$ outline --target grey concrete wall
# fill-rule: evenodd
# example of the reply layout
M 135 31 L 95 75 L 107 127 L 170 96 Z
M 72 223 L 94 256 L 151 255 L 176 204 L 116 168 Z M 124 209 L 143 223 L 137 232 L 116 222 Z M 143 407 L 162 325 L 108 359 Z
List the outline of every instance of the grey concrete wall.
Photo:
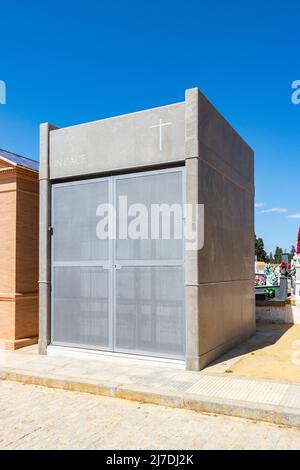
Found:
M 49 229 L 51 222 L 51 191 L 49 175 L 50 174 L 49 159 L 49 142 L 50 132 L 58 128 L 46 123 L 41 125 L 40 130 L 40 166 L 39 177 L 40 199 L 39 234 L 39 354 L 46 354 L 47 347 L 50 342 L 51 304 L 51 267 L 50 234 Z
M 200 370 L 201 366 L 200 361 L 200 339 L 201 335 L 200 326 L 199 297 L 198 293 L 199 289 L 199 251 L 185 251 L 185 281 L 186 285 L 185 289 L 186 297 L 185 307 L 186 311 L 186 369 L 191 370 Z M 199 202 L 199 125 L 198 127 L 199 116 L 198 89 L 192 89 L 186 91 L 185 104 L 186 102 L 185 119 L 185 123 L 186 129 L 185 133 L 186 179 L 186 204 L 197 205 Z
M 185 103 L 179 103 L 161 107 L 148 110 L 56 130 L 50 133 L 50 179 L 61 178 L 128 169 L 139 167 L 183 161 L 185 156 Z M 151 127 L 160 125 L 160 119 L 162 124 L 162 137 L 160 142 L 160 127 Z
M 199 338 L 198 356 L 193 356 L 188 348 L 187 360 L 189 368 L 195 369 L 204 367 L 221 353 L 255 333 L 254 257 L 254 153 L 249 147 L 201 93 L 198 89 L 187 90 L 186 98 L 187 114 L 186 128 L 193 131 L 186 143 L 187 155 L 187 187 L 194 186 L 195 172 L 198 172 L 198 202 L 205 205 L 205 240 L 203 249 L 195 255 L 187 254 L 187 322 L 194 325 L 194 329 L 188 327 L 188 344 L 195 343 L 195 338 Z M 194 118 L 193 113 L 198 115 L 198 128 L 193 127 Z M 199 322 L 194 318 L 198 310 Z M 193 171 L 189 172 L 189 167 L 193 167 Z

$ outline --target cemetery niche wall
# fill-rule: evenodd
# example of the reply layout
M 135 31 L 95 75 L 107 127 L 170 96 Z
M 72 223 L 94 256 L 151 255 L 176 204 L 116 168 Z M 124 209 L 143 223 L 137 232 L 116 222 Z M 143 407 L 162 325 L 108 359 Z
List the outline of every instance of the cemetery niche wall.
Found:
M 47 123 L 41 125 L 40 184 L 40 319 L 39 352 L 43 354 L 81 354 L 94 353 L 174 364 L 190 370 L 200 370 L 224 352 L 255 333 L 254 251 L 254 155 L 250 148 L 198 89 L 187 89 L 183 102 L 61 129 Z M 96 236 L 97 208 L 101 203 L 117 206 L 120 196 L 126 196 L 129 204 L 142 204 L 148 208 L 154 204 L 204 205 L 204 229 L 204 245 L 194 250 L 183 240 L 174 239 L 126 240 L 120 239 L 102 240 Z M 186 218 L 184 228 L 193 230 L 195 224 L 193 218 Z M 112 224 L 118 226 L 118 217 Z

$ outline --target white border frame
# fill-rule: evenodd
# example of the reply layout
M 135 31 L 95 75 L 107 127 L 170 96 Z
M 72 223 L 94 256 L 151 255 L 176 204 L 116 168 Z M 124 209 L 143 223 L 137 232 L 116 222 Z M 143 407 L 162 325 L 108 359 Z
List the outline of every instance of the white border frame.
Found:
M 56 346 L 77 347 L 89 350 L 98 350 L 97 345 L 78 344 L 56 341 L 53 338 L 54 326 L 53 328 L 54 318 L 53 312 L 54 306 L 54 271 L 53 267 L 97 267 L 102 268 L 107 272 L 108 278 L 108 347 L 101 346 L 101 351 L 112 351 L 113 347 L 113 283 L 112 270 L 110 267 L 112 257 L 113 243 L 112 239 L 108 241 L 108 255 L 107 260 L 90 261 L 54 262 L 54 238 L 52 234 L 51 239 L 51 304 L 50 308 L 51 312 L 50 330 L 50 344 Z M 111 202 L 112 190 L 112 182 L 110 177 L 104 177 L 102 178 L 95 178 L 84 180 L 53 184 L 51 188 L 51 225 L 53 229 L 55 229 L 53 221 L 54 215 L 54 199 L 53 195 L 55 188 L 74 186 L 97 183 L 98 182 L 108 182 L 108 202 Z

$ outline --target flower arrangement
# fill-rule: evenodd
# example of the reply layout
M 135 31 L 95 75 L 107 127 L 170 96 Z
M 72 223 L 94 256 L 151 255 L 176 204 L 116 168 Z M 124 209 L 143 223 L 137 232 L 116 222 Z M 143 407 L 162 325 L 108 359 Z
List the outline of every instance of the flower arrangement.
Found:
M 255 287 L 262 287 L 266 285 L 265 276 L 263 275 L 256 275 L 255 280 Z
M 271 266 L 268 264 L 265 269 L 264 271 L 265 281 L 266 279 L 265 284 L 268 286 L 275 286 L 280 284 L 280 266 Z

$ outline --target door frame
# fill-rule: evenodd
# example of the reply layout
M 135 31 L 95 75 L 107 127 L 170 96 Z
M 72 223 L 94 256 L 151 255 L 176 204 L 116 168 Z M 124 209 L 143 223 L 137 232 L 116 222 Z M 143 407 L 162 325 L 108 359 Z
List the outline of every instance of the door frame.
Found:
M 87 349 L 92 350 L 113 351 L 113 275 L 112 270 L 110 267 L 112 256 L 113 244 L 113 240 L 108 240 L 108 256 L 107 260 L 99 261 L 86 261 L 74 263 L 70 262 L 69 266 L 82 266 L 91 267 L 89 266 L 102 267 L 108 274 L 108 346 L 103 346 L 99 347 L 93 346 L 87 344 L 62 342 L 54 340 L 53 336 L 54 328 L 54 268 L 56 266 L 67 266 L 68 262 L 54 262 L 54 237 L 52 233 L 51 240 L 51 303 L 50 344 L 56 346 Z M 51 228 L 54 229 L 54 198 L 53 196 L 55 188 L 83 185 L 106 181 L 108 184 L 108 202 L 111 203 L 112 191 L 112 182 L 110 177 L 104 177 L 100 178 L 96 178 L 67 182 L 53 184 L 51 188 Z
M 185 291 L 183 295 L 184 307 L 184 329 L 183 333 L 184 343 L 184 351 L 182 355 L 173 354 L 171 358 L 169 354 L 160 353 L 156 355 L 153 351 L 143 351 L 135 349 L 131 351 L 116 346 L 116 330 L 117 324 L 116 320 L 117 310 L 117 287 L 116 283 L 117 271 L 123 267 L 138 266 L 144 267 L 159 266 L 163 267 L 172 266 L 182 267 L 183 277 L 183 289 L 185 286 L 185 242 L 183 238 L 182 243 L 182 254 L 181 261 L 179 262 L 175 260 L 163 260 L 155 262 L 151 260 L 137 260 L 133 261 L 117 259 L 117 241 L 116 237 L 113 241 L 114 263 L 119 267 L 114 269 L 113 270 L 113 294 L 114 299 L 113 310 L 113 326 L 114 330 L 113 339 L 114 353 L 132 355 L 161 358 L 162 359 L 177 360 L 181 361 L 185 359 L 186 345 L 186 326 Z M 114 205 L 116 202 L 116 187 L 117 181 L 127 179 L 137 178 L 143 176 L 150 176 L 158 174 L 177 173 L 181 173 L 182 189 L 182 203 L 184 206 L 185 200 L 185 166 L 178 166 L 161 169 L 137 172 L 131 173 L 127 173 L 113 176 L 113 181 L 114 187 L 113 191 L 114 195 Z M 184 219 L 182 223 L 184 224 Z

